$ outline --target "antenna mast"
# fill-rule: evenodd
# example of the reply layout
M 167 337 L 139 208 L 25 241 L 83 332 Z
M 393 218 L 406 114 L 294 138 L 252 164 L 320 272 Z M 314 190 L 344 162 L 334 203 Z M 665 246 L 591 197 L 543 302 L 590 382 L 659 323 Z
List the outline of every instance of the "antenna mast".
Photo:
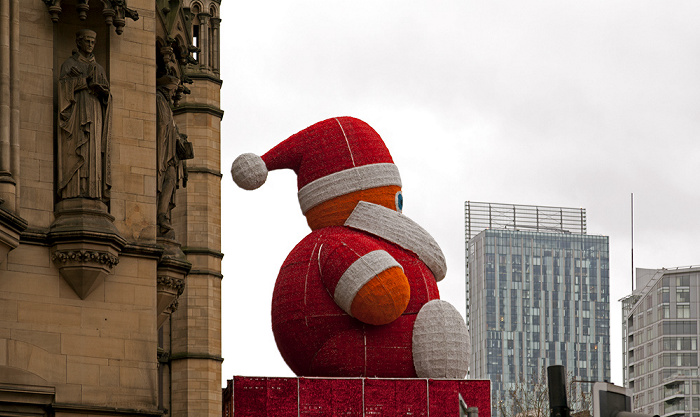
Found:
M 634 291 L 634 195 L 635 194 L 631 193 L 631 273 L 632 287 L 632 291 Z

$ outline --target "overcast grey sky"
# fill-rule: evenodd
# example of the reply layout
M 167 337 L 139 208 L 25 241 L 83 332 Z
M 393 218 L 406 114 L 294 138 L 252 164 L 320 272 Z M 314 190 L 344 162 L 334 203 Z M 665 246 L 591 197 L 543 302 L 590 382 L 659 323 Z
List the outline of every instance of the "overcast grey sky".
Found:
M 309 231 L 298 205 L 295 175 L 290 171 L 271 171 L 266 184 L 254 192 L 236 189 L 228 172 L 234 158 L 245 151 L 262 154 L 297 131 L 331 116 L 353 116 L 368 122 L 383 137 L 402 175 L 405 213 L 433 235 L 446 253 L 449 274 L 439 285 L 442 296 L 464 313 L 464 204 L 465 200 L 587 208 L 589 233 L 610 236 L 612 381 L 621 385 L 620 298 L 630 293 L 630 192 L 635 194 L 635 266 L 652 268 L 699 265 L 700 204 L 698 156 L 700 149 L 700 4 L 697 0 L 667 1 L 588 1 L 358 0 L 222 1 L 222 108 L 226 111 L 222 126 L 222 162 L 223 328 L 223 380 L 236 376 L 293 376 L 277 352 L 270 326 L 270 304 L 277 271 L 289 252 Z

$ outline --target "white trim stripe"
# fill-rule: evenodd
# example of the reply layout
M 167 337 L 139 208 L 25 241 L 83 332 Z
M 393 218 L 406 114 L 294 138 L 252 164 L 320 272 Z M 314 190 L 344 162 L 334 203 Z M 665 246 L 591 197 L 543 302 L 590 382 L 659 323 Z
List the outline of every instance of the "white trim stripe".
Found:
M 402 185 L 398 169 L 393 163 L 378 163 L 351 168 L 322 177 L 306 185 L 299 190 L 298 197 L 301 208 L 303 214 L 317 205 L 336 197 L 357 191 L 378 187 L 395 185 L 400 187 Z
M 335 117 L 335 119 L 338 124 L 345 139 L 346 143 L 351 159 L 353 167 L 357 167 L 356 166 L 353 153 L 349 143 L 349 141 L 346 134 L 344 129 L 339 119 Z
M 382 250 L 377 250 L 368 253 L 358 259 L 350 265 L 341 277 L 334 291 L 334 300 L 346 313 L 351 314 L 351 306 L 354 298 L 363 286 L 373 278 L 382 272 L 394 267 L 401 267 L 399 263 L 388 253 Z

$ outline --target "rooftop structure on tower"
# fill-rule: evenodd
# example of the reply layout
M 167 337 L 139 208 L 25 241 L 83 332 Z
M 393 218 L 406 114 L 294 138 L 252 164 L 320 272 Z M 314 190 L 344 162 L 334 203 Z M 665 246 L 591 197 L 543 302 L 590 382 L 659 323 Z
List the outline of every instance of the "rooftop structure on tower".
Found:
M 466 278 L 467 323 L 471 337 L 472 350 L 469 377 L 490 379 L 492 383 L 492 403 L 494 415 L 499 415 L 499 409 L 509 407 L 510 395 L 518 386 L 540 378 L 548 365 L 563 364 L 574 379 L 605 381 L 610 380 L 609 290 L 609 257 L 608 236 L 586 235 L 586 210 L 581 208 L 548 207 L 476 202 L 466 201 L 465 206 Z

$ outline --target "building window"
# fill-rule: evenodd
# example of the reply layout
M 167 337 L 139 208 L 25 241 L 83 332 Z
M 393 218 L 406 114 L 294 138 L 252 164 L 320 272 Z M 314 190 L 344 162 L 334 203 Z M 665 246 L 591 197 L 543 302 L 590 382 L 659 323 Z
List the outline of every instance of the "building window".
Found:
M 662 288 L 661 297 L 662 295 L 661 302 L 664 303 L 669 303 L 670 301 L 670 289 L 665 286 Z
M 697 350 L 697 337 L 664 337 L 663 340 L 663 350 Z
M 690 301 L 690 295 L 689 288 L 677 288 L 676 291 L 676 302 L 689 303 Z
M 676 276 L 676 287 L 689 287 L 690 283 L 690 276 L 688 275 L 684 275 L 680 276 Z
M 192 34 L 193 38 L 192 42 L 194 47 L 200 47 L 200 36 L 199 32 L 200 26 L 198 25 L 192 25 Z M 193 52 L 193 58 L 198 61 L 199 61 L 199 52 Z
M 677 305 L 676 308 L 677 314 L 677 318 L 690 318 L 690 306 L 688 305 Z
M 698 362 L 697 353 L 667 353 L 663 355 L 663 366 L 667 367 L 697 366 Z
M 697 321 L 668 321 L 663 323 L 663 335 L 686 334 L 697 334 Z

